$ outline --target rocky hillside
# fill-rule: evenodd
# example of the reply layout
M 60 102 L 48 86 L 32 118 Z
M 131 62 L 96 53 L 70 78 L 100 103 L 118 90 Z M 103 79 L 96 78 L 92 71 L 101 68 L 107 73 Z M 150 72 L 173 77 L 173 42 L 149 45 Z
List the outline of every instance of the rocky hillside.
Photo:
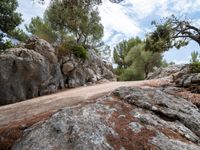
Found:
M 56 112 L 48 113 L 48 110 L 31 118 L 25 117 L 24 120 L 19 120 L 14 125 L 9 122 L 0 128 L 0 149 L 5 150 L 11 149 L 16 150 L 42 150 L 64 150 L 68 149 L 77 150 L 150 150 L 200 150 L 200 95 L 186 91 L 194 86 L 199 88 L 200 78 L 199 73 L 191 74 L 189 65 L 176 65 L 163 69 L 156 69 L 156 72 L 150 74 L 149 79 L 158 79 L 160 80 L 145 81 L 132 87 L 120 87 L 113 91 L 106 94 L 102 93 L 72 106 L 59 107 Z M 2 88 L 0 89 L 1 97 L 9 98 L 5 102 L 14 102 L 19 98 L 22 100 L 28 98 L 42 95 L 53 92 L 65 87 L 73 87 L 101 82 L 101 80 L 109 79 L 113 79 L 112 69 L 110 65 L 103 61 L 91 50 L 89 50 L 89 59 L 83 61 L 73 55 L 69 56 L 64 56 L 58 59 L 52 46 L 45 41 L 34 37 L 27 41 L 24 45 L 18 48 L 8 50 L 0 56 L 1 71 L 0 78 Z M 32 110 L 31 103 L 27 103 L 28 109 Z M 79 99 L 79 97 L 72 97 L 71 100 Z M 112 86 L 108 82 L 106 87 Z M 4 117 L 0 112 L 0 117 Z M 37 99 L 33 102 L 37 103 Z
M 22 137 L 16 142 L 12 148 L 14 150 L 23 150 L 28 149 L 33 150 L 37 149 L 50 150 L 56 149 L 63 150 L 67 149 L 82 150 L 86 150 L 90 149 L 99 150 L 147 150 L 151 149 L 154 150 L 200 150 L 200 115 L 199 110 L 195 105 L 183 98 L 169 94 L 175 91 L 171 88 L 163 88 L 159 87 L 155 88 L 151 87 L 120 87 L 112 93 L 97 99 L 93 102 L 77 105 L 78 106 L 64 108 L 56 113 L 50 118 L 45 121 L 40 122 L 25 130 Z
M 8 49 L 4 53 L 0 55 L 0 105 L 8 104 L 20 101 L 47 94 L 52 93 L 64 88 L 71 88 L 79 86 L 95 84 L 95 83 L 107 80 L 113 80 L 114 76 L 112 72 L 112 65 L 104 61 L 92 50 L 88 50 L 89 58 L 86 60 L 82 60 L 73 55 L 67 56 L 63 56 L 62 58 L 58 59 L 56 55 L 55 49 L 47 42 L 43 40 L 36 37 L 32 37 L 23 44 L 17 48 Z
M 168 79 L 170 82 L 175 84 L 175 86 L 180 87 L 186 88 L 192 92 L 193 93 L 200 93 L 200 73 L 192 73 L 191 68 L 191 66 L 187 64 L 188 65 L 184 65 L 185 64 L 181 65 L 172 65 L 168 67 L 164 68 L 156 68 L 154 72 L 150 73 L 147 79 Z
M 17 150 L 24 150 L 28 149 L 33 150 L 37 149 L 50 150 L 58 149 L 61 150 L 71 149 L 76 150 L 86 150 L 90 149 L 99 150 L 157 150 L 200 150 L 200 95 L 196 94 L 188 93 L 185 88 L 174 86 L 173 79 L 178 79 L 177 76 L 181 78 L 180 74 L 186 70 L 187 66 L 181 66 L 180 69 L 174 69 L 173 74 L 166 73 L 168 77 L 163 80 L 164 73 L 159 73 L 163 75 L 162 79 L 147 81 L 137 84 L 133 87 L 121 87 L 103 96 L 102 95 L 93 97 L 76 105 L 69 107 L 63 107 L 55 112 L 52 116 L 45 113 L 36 116 L 32 119 L 30 118 L 26 118 L 15 124 L 9 124 L 0 128 L 0 147 L 4 150 L 10 149 Z M 194 81 L 194 78 L 191 79 L 191 85 Z M 171 72 L 173 70 L 167 69 Z

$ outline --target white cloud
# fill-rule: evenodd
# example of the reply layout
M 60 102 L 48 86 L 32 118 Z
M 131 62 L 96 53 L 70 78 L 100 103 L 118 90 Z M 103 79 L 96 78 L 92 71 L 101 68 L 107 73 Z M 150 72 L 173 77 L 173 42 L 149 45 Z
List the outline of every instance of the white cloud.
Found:
M 33 17 L 39 16 L 42 17 L 45 10 L 49 4 L 50 2 L 50 0 L 45 0 L 45 3 L 44 4 L 40 4 L 36 2 L 34 2 L 30 0 L 26 1 L 28 0 L 18 0 L 19 6 L 17 10 L 19 12 L 24 15 L 22 17 L 24 21 L 22 25 L 21 24 L 21 28 L 25 28 L 24 27 L 25 24 L 29 24 L 31 20 L 32 16 Z
M 124 34 L 130 37 L 138 35 L 141 31 L 141 30 L 138 23 L 134 18 L 129 18 L 131 17 L 127 15 L 127 12 L 122 5 L 116 4 L 114 4 L 107 0 L 104 0 L 102 5 L 99 8 L 100 15 L 102 19 L 102 23 L 104 26 L 105 35 L 103 39 L 105 41 L 109 41 L 112 39 L 108 39 L 114 34 L 118 36 L 120 35 L 118 34 L 124 35 Z M 115 41 L 113 39 L 111 40 Z M 116 37 L 112 37 L 114 38 Z
M 135 18 L 136 17 L 142 19 L 146 17 L 151 17 L 152 15 L 156 15 L 160 17 L 166 17 L 171 15 L 172 14 L 182 15 L 183 14 L 190 14 L 192 13 L 200 10 L 200 0 L 158 0 L 125 0 L 123 3 L 123 5 L 127 6 L 131 6 L 130 8 L 131 12 L 136 14 Z
M 170 5 L 172 6 L 170 10 L 176 13 L 183 14 L 187 14 L 192 13 L 198 11 L 199 11 L 200 7 L 200 1 L 198 0 L 171 0 L 171 1 Z
M 197 26 L 195 27 L 200 27 L 200 18 L 198 19 L 193 19 L 192 21 L 192 25 Z
M 124 39 L 128 39 L 128 38 L 137 36 L 142 37 L 153 29 L 150 25 L 151 20 L 159 19 L 165 17 L 169 16 L 172 14 L 179 16 L 184 16 L 191 17 L 191 14 L 199 12 L 200 14 L 200 0 L 140 0 L 125 0 L 119 4 L 114 4 L 107 0 L 103 0 L 103 4 L 99 8 L 100 14 L 102 19 L 102 23 L 104 26 L 104 31 L 105 31 L 103 40 L 112 47 L 116 44 Z M 37 16 L 42 16 L 45 10 L 48 5 L 50 0 L 44 5 L 40 5 L 36 3 L 34 4 L 29 0 L 18 0 L 20 6 L 18 10 L 23 14 L 23 18 L 26 24 L 30 23 L 31 18 Z M 188 57 L 193 50 L 199 49 L 199 46 L 192 43 L 190 46 L 182 50 L 181 51 L 181 56 L 179 51 L 170 51 L 165 54 L 165 58 L 169 61 L 174 61 L 177 63 L 184 63 L 189 61 Z M 194 25 L 200 27 L 200 18 L 199 14 L 194 17 Z
M 126 0 L 124 1 L 126 5 L 130 5 L 131 7 L 132 14 L 133 13 L 137 14 L 136 15 L 136 17 L 140 18 L 144 18 L 146 17 L 154 11 L 156 7 L 157 1 L 158 0 Z
M 104 30 L 105 32 L 103 40 L 110 43 L 115 43 L 121 38 L 128 38 L 136 36 L 143 34 L 148 31 L 149 31 L 148 27 L 145 27 L 141 25 L 145 18 L 152 18 L 153 21 L 157 16 L 157 18 L 170 16 L 171 14 L 190 13 L 195 11 L 200 10 L 200 0 L 159 0 L 160 1 L 154 0 L 125 0 L 119 4 L 114 4 L 107 0 L 103 0 L 103 4 L 99 8 L 100 14 L 102 18 L 102 23 L 104 26 Z M 32 17 L 38 16 L 42 16 L 44 12 L 50 1 L 51 0 L 46 0 L 45 4 L 42 5 L 25 0 L 19 0 L 19 4 L 20 6 L 18 10 L 23 14 L 23 19 L 25 20 L 24 24 L 28 24 L 31 20 Z

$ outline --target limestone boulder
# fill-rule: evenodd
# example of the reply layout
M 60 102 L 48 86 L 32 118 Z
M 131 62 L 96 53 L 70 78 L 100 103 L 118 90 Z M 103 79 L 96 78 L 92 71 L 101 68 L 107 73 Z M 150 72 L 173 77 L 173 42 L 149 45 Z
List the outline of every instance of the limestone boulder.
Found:
M 40 122 L 25 130 L 24 135 L 15 144 L 12 148 L 14 150 L 23 150 L 28 149 L 33 150 L 38 149 L 49 150 L 58 149 L 63 150 L 67 149 L 78 150 L 86 150 L 90 149 L 99 150 L 113 150 L 117 149 L 126 150 L 132 149 L 137 150 L 141 149 L 146 150 L 152 149 L 159 150 L 200 150 L 200 113 L 198 108 L 190 102 L 180 97 L 172 95 L 158 88 L 121 87 L 114 91 L 113 93 L 100 97 L 92 102 L 78 105 L 73 107 L 68 107 L 64 108 L 45 121 Z
M 43 95 L 47 94 L 52 93 L 63 87 L 63 79 L 58 61 L 53 49 L 50 44 L 43 40 L 36 38 L 30 38 L 23 46 L 27 48 L 15 48 L 9 49 L 0 55 L 0 101 L 1 105 L 8 104 L 24 100 Z
M 154 79 L 167 78 L 173 81 L 175 77 L 176 78 L 179 78 L 177 77 L 183 74 L 187 74 L 190 70 L 190 69 L 189 65 L 182 64 L 178 65 L 174 64 L 176 65 L 171 65 L 167 67 L 163 68 L 162 67 L 160 68 L 154 68 L 154 71 L 150 73 L 149 74 L 147 78 L 148 79 Z
M 65 86 L 66 85 L 68 85 L 69 88 L 72 88 L 85 85 L 88 84 L 94 84 L 99 83 L 98 81 L 103 79 L 112 81 L 113 80 L 115 79 L 111 63 L 103 61 L 103 60 L 95 51 L 90 49 L 89 51 L 88 49 L 88 59 L 84 60 L 80 59 L 73 55 L 66 57 L 62 57 L 60 62 L 61 62 L 62 69 L 64 81 Z

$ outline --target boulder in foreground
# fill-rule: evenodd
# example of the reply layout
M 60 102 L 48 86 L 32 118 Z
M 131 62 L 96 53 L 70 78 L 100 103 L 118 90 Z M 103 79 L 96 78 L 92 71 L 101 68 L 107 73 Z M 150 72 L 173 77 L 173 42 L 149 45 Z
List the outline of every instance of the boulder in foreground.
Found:
M 135 87 L 123 87 L 118 89 L 112 94 L 99 98 L 93 103 L 86 104 L 65 108 L 55 114 L 48 120 L 39 123 L 26 130 L 23 137 L 13 146 L 13 150 L 38 149 L 50 150 L 57 149 L 71 149 L 78 150 L 99 149 L 106 150 L 110 149 L 141 150 L 139 149 L 147 150 L 151 149 L 168 150 L 176 149 L 177 150 L 199 150 L 200 148 L 199 142 L 200 132 L 200 115 L 199 110 L 196 106 L 182 98 L 167 93 L 158 88 L 155 89 L 149 88 L 144 89 Z

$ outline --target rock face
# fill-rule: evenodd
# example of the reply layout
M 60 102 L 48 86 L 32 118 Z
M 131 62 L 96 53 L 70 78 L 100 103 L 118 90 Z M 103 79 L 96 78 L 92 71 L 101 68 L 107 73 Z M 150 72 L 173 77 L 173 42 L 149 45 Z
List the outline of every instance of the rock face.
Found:
M 157 79 L 164 78 L 168 78 L 172 80 L 173 80 L 173 76 L 171 75 L 180 74 L 178 73 L 185 74 L 189 72 L 189 65 L 185 65 L 183 64 L 181 65 L 171 65 L 165 68 L 156 68 L 154 69 L 155 71 L 151 73 L 150 72 L 147 78 L 148 79 Z
M 15 48 L 7 50 L 4 54 L 0 55 L 0 105 L 5 104 L 12 103 L 30 98 L 46 94 L 51 93 L 63 87 L 63 81 L 62 76 L 56 55 L 54 54 L 54 50 L 46 41 L 39 39 L 30 39 L 25 46 L 26 48 Z M 32 49 L 26 49 L 30 47 Z
M 197 107 L 183 98 L 172 95 L 158 88 L 145 88 L 145 89 L 134 87 L 122 87 L 112 92 L 114 93 L 97 99 L 95 102 L 86 104 L 79 105 L 75 107 L 71 107 L 65 108 L 55 114 L 48 120 L 39 123 L 26 130 L 23 137 L 13 146 L 12 150 L 39 149 L 49 150 L 58 149 L 71 149 L 78 150 L 99 149 L 106 150 L 110 149 L 137 150 L 143 149 L 144 150 L 154 149 L 165 150 L 200 150 L 200 113 Z
M 84 62 L 72 55 L 71 57 L 62 58 L 62 60 L 58 60 L 53 47 L 47 42 L 43 40 L 36 37 L 32 37 L 22 46 L 18 48 L 14 48 L 6 50 L 3 54 L 0 55 L 0 105 L 8 104 L 39 96 L 55 92 L 59 89 L 66 87 L 75 87 L 84 85 L 91 81 L 90 85 L 91 84 L 96 83 L 98 80 L 105 79 L 109 80 L 114 78 L 114 76 L 111 70 L 113 70 L 104 61 L 91 50 L 89 52 L 89 59 Z
M 112 80 L 114 79 L 114 75 L 112 71 L 112 65 L 102 60 L 93 50 L 89 50 L 88 52 L 89 58 L 85 60 L 81 60 L 81 59 L 74 56 L 75 55 L 67 56 L 63 56 L 60 61 L 61 66 L 64 80 L 65 87 L 73 88 L 78 86 L 82 86 L 86 84 L 93 84 L 100 80 L 105 79 Z
M 180 76 L 175 81 L 176 86 L 181 87 L 188 88 L 190 89 L 192 93 L 200 93 L 200 73 L 187 73 L 189 74 L 184 74 Z
M 170 80 L 175 83 L 176 86 L 179 87 L 189 88 L 189 91 L 190 89 L 192 93 L 200 93 L 200 73 L 191 73 L 190 69 L 190 65 L 171 65 L 171 66 L 164 68 L 159 68 L 155 70 L 155 72 L 149 74 L 148 78 L 146 79 L 153 79 L 166 78 Z

